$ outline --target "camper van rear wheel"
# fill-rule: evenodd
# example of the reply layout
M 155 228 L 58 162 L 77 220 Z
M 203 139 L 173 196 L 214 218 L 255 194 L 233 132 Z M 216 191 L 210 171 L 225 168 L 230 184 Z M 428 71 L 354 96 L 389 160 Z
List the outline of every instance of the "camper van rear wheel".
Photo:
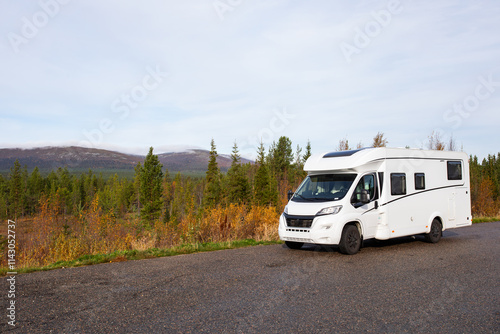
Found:
M 359 250 L 361 246 L 361 237 L 359 231 L 357 227 L 353 225 L 346 225 L 343 230 L 341 238 L 339 245 L 340 252 L 344 254 L 351 255 L 356 254 Z
M 432 243 L 436 243 L 441 239 L 442 233 L 442 226 L 439 220 L 438 219 L 434 219 L 431 225 L 430 232 L 424 235 L 427 242 Z
M 299 242 L 285 241 L 286 246 L 291 249 L 300 249 L 303 245 L 303 243 Z

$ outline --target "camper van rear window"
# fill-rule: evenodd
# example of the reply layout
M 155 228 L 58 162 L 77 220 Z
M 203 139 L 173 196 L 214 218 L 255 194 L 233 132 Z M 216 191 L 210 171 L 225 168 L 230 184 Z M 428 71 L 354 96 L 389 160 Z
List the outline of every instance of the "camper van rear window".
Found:
M 462 165 L 461 161 L 447 161 L 447 168 L 448 180 L 462 180 Z
M 405 195 L 406 193 L 406 175 L 403 173 L 391 173 L 391 195 Z
M 425 174 L 423 173 L 415 173 L 415 189 L 417 190 L 421 190 L 425 189 Z

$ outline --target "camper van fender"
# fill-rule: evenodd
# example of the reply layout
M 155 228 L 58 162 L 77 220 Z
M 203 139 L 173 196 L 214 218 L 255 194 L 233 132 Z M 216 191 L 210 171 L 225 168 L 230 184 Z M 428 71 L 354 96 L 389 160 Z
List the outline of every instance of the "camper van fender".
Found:
M 446 228 L 443 218 L 442 219 L 443 215 L 439 212 L 436 212 L 431 215 L 430 216 L 428 221 L 426 225 L 426 231 L 424 232 L 428 233 L 430 232 L 432 223 L 434 220 L 435 219 L 439 220 L 440 224 L 441 223 L 442 230 L 443 232 Z
M 344 227 L 349 221 L 334 221 L 330 224 L 324 224 L 329 220 L 335 217 L 329 216 L 325 216 L 323 217 L 317 217 L 314 222 L 312 228 L 310 232 L 310 236 L 314 243 L 318 244 L 339 245 L 340 241 Z M 322 225 L 331 225 L 327 228 L 322 228 Z M 318 218 L 326 221 L 319 221 Z
M 363 230 L 363 223 L 358 219 L 347 219 L 344 224 L 339 224 L 339 229 L 337 230 L 338 234 L 339 242 L 342 235 L 342 233 L 346 225 L 352 224 L 356 226 L 358 229 L 362 240 L 364 235 Z

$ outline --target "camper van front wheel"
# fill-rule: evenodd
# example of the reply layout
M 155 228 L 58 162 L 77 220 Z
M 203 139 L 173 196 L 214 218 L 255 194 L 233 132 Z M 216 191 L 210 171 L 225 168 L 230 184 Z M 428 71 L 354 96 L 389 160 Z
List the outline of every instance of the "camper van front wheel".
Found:
M 430 232 L 424 235 L 427 242 L 432 243 L 437 243 L 440 239 L 442 235 L 442 226 L 439 220 L 438 219 L 434 219 L 431 225 Z
M 341 238 L 339 245 L 340 252 L 344 254 L 350 255 L 354 255 L 359 251 L 361 244 L 361 237 L 359 231 L 357 227 L 353 225 L 346 225 L 343 230 Z

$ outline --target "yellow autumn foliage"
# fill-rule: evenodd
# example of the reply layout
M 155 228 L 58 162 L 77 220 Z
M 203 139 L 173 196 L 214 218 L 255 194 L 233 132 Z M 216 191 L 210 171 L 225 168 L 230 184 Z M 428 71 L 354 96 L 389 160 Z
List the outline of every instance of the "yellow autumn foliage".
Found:
M 102 254 L 133 249 L 141 251 L 153 248 L 165 248 L 177 246 L 184 243 L 217 242 L 251 239 L 259 240 L 278 240 L 277 226 L 279 215 L 275 207 L 265 206 L 252 206 L 241 204 L 231 204 L 226 207 L 219 206 L 199 212 L 189 212 L 183 216 L 178 224 L 158 222 L 144 226 L 137 216 L 131 216 L 126 219 L 117 220 L 112 213 L 103 212 L 99 205 L 99 196 L 96 195 L 88 209 L 82 211 L 76 216 L 63 215 L 58 209 L 58 204 L 46 198 L 40 199 L 40 213 L 30 221 L 26 221 L 24 229 L 18 235 L 16 252 L 18 267 L 41 266 L 60 261 L 74 260 L 84 255 Z M 3 253 L 2 266 L 6 265 L 7 257 Z

